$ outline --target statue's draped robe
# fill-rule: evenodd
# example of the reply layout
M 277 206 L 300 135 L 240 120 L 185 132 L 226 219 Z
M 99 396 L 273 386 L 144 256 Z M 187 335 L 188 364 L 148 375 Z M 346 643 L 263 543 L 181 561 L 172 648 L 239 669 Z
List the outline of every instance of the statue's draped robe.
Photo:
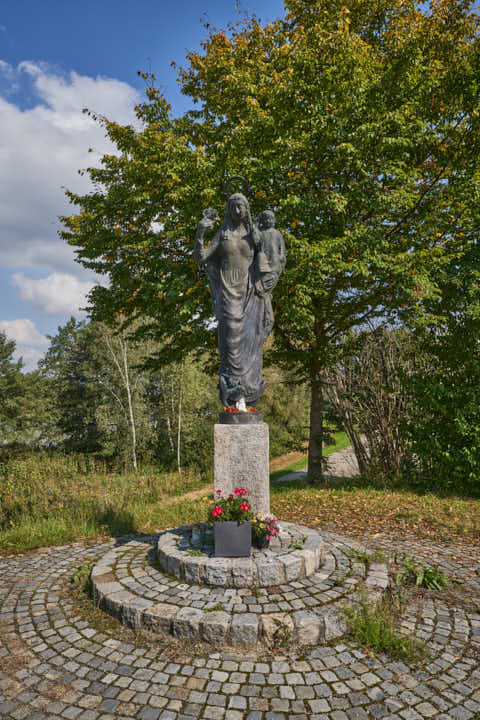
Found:
M 218 337 L 220 357 L 220 391 L 222 402 L 226 405 L 233 404 L 234 395 L 227 394 L 236 388 L 249 404 L 256 403 L 265 390 L 265 383 L 262 376 L 262 356 L 263 344 L 273 326 L 273 315 L 270 297 L 263 289 L 258 264 L 258 256 L 255 251 L 249 269 L 243 270 L 230 263 L 228 257 L 222 256 L 220 245 L 222 234 L 221 229 L 205 252 L 206 257 L 197 252 L 197 259 L 204 267 L 210 282 L 213 310 L 218 323 Z M 253 246 L 251 238 L 247 235 L 249 243 Z
M 273 317 L 270 298 L 262 292 L 255 255 L 252 263 L 247 272 L 242 274 L 238 269 L 230 269 L 225 261 L 217 265 L 213 258 L 207 262 L 207 271 L 210 282 L 215 314 L 218 321 L 218 338 L 221 363 L 219 373 L 227 382 L 230 387 L 241 386 L 247 403 L 256 403 L 265 390 L 265 383 L 262 376 L 262 358 L 263 344 L 273 325 Z

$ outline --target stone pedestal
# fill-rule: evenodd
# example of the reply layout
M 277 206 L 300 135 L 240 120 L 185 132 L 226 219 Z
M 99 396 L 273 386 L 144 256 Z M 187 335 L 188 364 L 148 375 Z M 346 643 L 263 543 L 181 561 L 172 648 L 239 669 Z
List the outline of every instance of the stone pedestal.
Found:
M 254 512 L 265 515 L 270 513 L 269 472 L 269 431 L 267 423 L 256 423 L 252 424 L 214 424 L 214 491 L 221 489 L 224 496 L 234 492 L 234 488 L 245 488 L 248 492 L 248 499 Z

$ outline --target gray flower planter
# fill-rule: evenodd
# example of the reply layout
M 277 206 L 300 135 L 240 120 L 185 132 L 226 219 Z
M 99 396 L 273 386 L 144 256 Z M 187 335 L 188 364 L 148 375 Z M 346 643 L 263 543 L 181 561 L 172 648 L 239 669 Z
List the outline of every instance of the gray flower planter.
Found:
M 214 523 L 215 557 L 246 557 L 250 556 L 252 531 L 250 521 L 239 523 L 236 521 L 219 521 Z

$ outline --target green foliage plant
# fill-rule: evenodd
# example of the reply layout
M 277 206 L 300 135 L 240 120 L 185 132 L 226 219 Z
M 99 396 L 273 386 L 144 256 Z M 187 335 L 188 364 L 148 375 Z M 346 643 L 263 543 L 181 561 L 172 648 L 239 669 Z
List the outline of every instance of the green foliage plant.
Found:
M 21 427 L 24 416 L 24 410 L 26 386 L 24 376 L 22 372 L 23 364 L 22 360 L 13 360 L 16 345 L 13 340 L 8 340 L 4 332 L 0 331 L 0 437 L 2 442 L 16 439 L 18 431 Z
M 285 647 L 289 642 L 292 638 L 292 634 L 290 629 L 287 624 L 278 618 L 273 618 L 275 629 L 272 636 L 272 646 L 274 649 L 281 648 Z
M 308 536 L 304 535 L 301 540 L 292 540 L 289 545 L 288 549 L 291 553 L 291 551 L 299 550 L 303 549 L 305 543 L 308 538 Z
M 242 523 L 253 520 L 254 514 L 248 501 L 246 498 L 247 492 L 244 488 L 236 488 L 232 494 L 222 497 L 222 490 L 216 490 L 217 498 L 214 504 L 210 509 L 208 513 L 208 522 L 215 522 L 236 521 L 234 522 Z
M 398 660 L 415 661 L 420 661 L 426 658 L 427 654 L 425 646 L 414 638 L 399 633 L 396 628 L 396 614 L 391 600 L 387 596 L 373 604 L 365 595 L 357 604 L 344 610 L 349 634 L 359 646 L 375 653 L 385 653 Z
M 207 608 L 204 609 L 204 612 L 207 613 L 220 611 L 224 611 L 224 606 L 221 604 L 223 603 L 217 603 L 211 607 Z
M 93 564 L 86 564 L 79 567 L 74 573 L 71 579 L 71 583 L 83 593 L 87 595 L 94 607 L 99 607 L 99 599 L 94 585 L 91 579 Z
M 448 492 L 479 496 L 480 490 L 480 249 L 467 272 L 465 268 L 450 268 L 448 282 L 444 279 L 442 300 L 430 306 L 437 319 L 435 328 L 417 327 L 415 331 L 417 357 L 424 358 L 424 362 L 415 364 L 414 371 L 405 379 L 404 390 L 409 406 L 409 416 L 404 428 L 405 440 L 409 442 L 415 461 L 409 469 L 410 481 Z M 424 372 L 425 361 L 429 364 L 430 372 Z
M 441 591 L 445 589 L 450 583 L 450 579 L 436 566 L 430 567 L 423 564 L 416 564 L 411 556 L 406 556 L 403 560 L 402 564 L 403 570 L 396 573 L 396 584 L 401 585 L 405 583 L 412 584 L 418 587 L 423 587 L 434 590 Z

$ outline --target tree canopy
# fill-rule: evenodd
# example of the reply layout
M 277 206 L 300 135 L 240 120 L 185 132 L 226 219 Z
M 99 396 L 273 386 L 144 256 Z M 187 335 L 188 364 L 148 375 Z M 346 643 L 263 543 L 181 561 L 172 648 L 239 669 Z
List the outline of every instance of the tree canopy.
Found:
M 93 316 L 102 319 L 122 314 L 131 319 L 143 316 L 142 332 L 162 341 L 158 361 L 177 359 L 192 350 L 213 351 L 216 345 L 207 280 L 198 273 L 192 254 L 194 230 L 205 206 L 223 209 L 225 178 L 240 172 L 255 188 L 250 200 L 254 214 L 268 207 L 274 210 L 287 244 L 287 266 L 273 297 L 276 321 L 273 354 L 312 385 L 309 468 L 312 479 L 320 478 L 324 371 L 339 356 L 342 336 L 368 319 L 395 319 L 422 314 L 427 323 L 436 321 L 429 302 L 442 293 L 438 280 L 442 268 L 459 266 L 471 250 L 479 224 L 479 21 L 469 1 L 439 0 L 425 4 L 412 0 L 286 0 L 286 17 L 264 26 L 255 16 L 225 30 L 209 29 L 201 53 L 188 53 L 186 66 L 177 72 L 182 91 L 192 98 L 197 108 L 177 118 L 149 75 L 145 101 L 136 108 L 140 129 L 121 126 L 109 119 L 99 117 L 118 152 L 104 157 L 100 167 L 87 169 L 96 189 L 84 195 L 67 193 L 79 212 L 64 219 L 63 237 L 77 248 L 78 259 L 86 266 L 109 276 L 110 288 L 96 287 L 90 296 Z

